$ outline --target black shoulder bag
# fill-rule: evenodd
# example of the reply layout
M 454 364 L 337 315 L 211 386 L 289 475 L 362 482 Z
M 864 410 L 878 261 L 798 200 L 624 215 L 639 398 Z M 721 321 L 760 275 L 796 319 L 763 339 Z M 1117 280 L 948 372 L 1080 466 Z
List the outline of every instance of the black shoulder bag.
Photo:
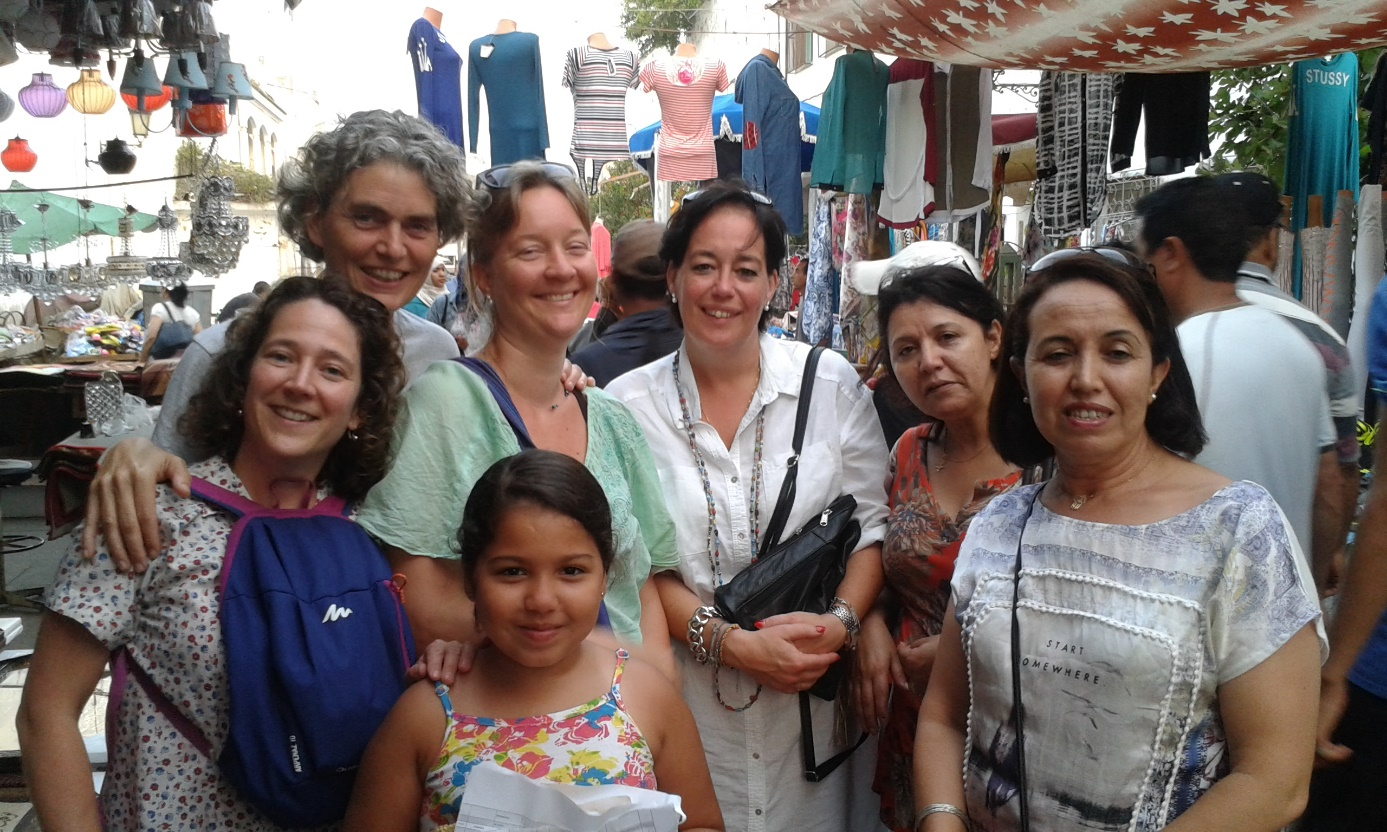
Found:
M 801 385 L 790 459 L 776 506 L 760 546 L 757 561 L 714 591 L 714 607 L 724 620 L 752 630 L 756 622 L 773 615 L 801 611 L 818 614 L 826 613 L 846 572 L 847 559 L 855 550 L 861 534 L 860 523 L 853 518 L 857 503 L 851 495 L 839 496 L 807 524 L 780 543 L 795 499 L 798 465 L 806 428 L 817 366 L 824 347 L 815 347 L 807 359 Z M 808 693 L 800 693 L 801 728 L 805 778 L 813 783 L 824 779 L 837 768 L 866 740 L 866 733 L 854 745 L 820 765 L 816 764 Z M 825 700 L 834 700 L 844 672 L 842 661 L 831 666 L 809 692 Z

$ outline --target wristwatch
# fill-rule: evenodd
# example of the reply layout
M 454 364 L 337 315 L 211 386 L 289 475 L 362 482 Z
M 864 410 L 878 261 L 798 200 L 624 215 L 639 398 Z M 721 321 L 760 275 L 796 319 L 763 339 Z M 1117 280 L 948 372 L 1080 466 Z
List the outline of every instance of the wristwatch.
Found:
M 861 629 L 860 620 L 850 604 L 840 597 L 833 597 L 827 613 L 839 619 L 845 626 L 847 637 L 842 649 L 850 651 L 855 649 L 858 635 Z

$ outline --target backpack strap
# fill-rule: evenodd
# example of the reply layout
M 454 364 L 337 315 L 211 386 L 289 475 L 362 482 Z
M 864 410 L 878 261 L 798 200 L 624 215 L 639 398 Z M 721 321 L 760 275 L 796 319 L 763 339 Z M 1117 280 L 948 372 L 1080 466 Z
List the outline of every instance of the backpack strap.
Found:
M 258 517 L 348 516 L 350 512 L 350 505 L 340 497 L 331 495 L 309 509 L 272 509 L 258 504 L 246 497 L 216 485 L 202 478 L 191 477 L 190 490 L 194 497 L 224 509 L 236 519 L 226 544 L 225 555 L 219 579 L 219 591 L 224 593 L 246 521 Z
M 530 437 L 517 408 L 499 375 L 489 363 L 473 357 L 463 357 L 454 359 L 483 379 L 506 420 L 512 429 L 522 450 L 535 448 L 535 444 Z
M 181 735 L 206 757 L 212 758 L 211 744 L 201 730 L 177 708 L 159 688 L 148 674 L 134 659 L 127 648 L 122 647 L 113 653 L 110 660 L 111 670 L 111 679 L 106 721 L 107 752 L 110 759 L 110 739 L 116 736 L 115 721 L 130 681 L 134 680 L 145 692 L 159 711 Z

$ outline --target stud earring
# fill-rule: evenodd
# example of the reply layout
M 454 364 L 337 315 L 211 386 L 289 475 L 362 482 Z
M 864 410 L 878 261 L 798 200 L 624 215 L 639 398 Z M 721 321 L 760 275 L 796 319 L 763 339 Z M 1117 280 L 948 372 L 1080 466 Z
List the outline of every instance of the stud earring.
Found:
M 1023 395 L 1022 399 L 1023 403 L 1029 403 L 1029 400 L 1030 401 L 1028 396 Z
M 670 292 L 668 296 L 671 304 L 677 305 L 677 298 L 674 293 Z
M 1150 401 L 1155 401 L 1157 398 L 1157 392 L 1153 391 L 1150 396 Z

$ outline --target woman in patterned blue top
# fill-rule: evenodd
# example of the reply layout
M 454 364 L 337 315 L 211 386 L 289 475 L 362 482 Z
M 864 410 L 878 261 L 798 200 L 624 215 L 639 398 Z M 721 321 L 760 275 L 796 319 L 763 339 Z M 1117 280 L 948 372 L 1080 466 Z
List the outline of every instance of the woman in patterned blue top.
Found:
M 967 820 L 973 830 L 1279 830 L 1298 816 L 1304 806 L 1313 755 L 1318 657 L 1324 641 L 1312 584 L 1284 515 L 1265 489 L 1248 481 L 1234 483 L 1189 461 L 1205 442 L 1192 389 L 1167 308 L 1145 269 L 1116 250 L 1067 253 L 1036 273 L 1008 319 L 1002 346 L 1012 372 L 1000 373 L 992 404 L 992 438 L 1003 458 L 1025 468 L 1054 456 L 1054 478 L 998 497 L 976 517 L 958 559 L 949 614 L 922 712 L 916 747 L 917 828 L 929 832 L 960 829 Z

